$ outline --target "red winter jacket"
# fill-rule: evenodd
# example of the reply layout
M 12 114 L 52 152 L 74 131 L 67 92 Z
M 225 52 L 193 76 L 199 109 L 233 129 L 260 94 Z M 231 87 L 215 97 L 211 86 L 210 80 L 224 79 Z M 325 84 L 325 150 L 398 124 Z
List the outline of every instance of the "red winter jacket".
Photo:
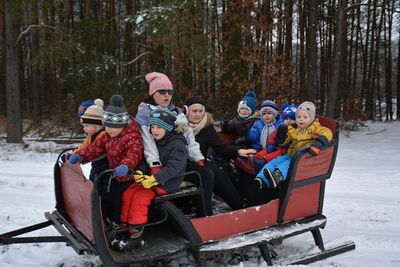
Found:
M 109 134 L 105 134 L 83 149 L 76 152 L 81 158 L 82 162 L 83 163 L 87 162 L 100 156 L 107 153 L 107 156 L 110 168 L 115 168 L 120 165 L 125 165 L 134 170 L 141 161 L 143 153 L 143 144 L 138 125 L 134 118 L 130 115 L 131 122 L 128 126 L 124 128 L 120 135 L 113 138 L 111 138 Z M 126 180 L 128 177 L 121 177 L 117 180 Z
M 275 130 L 269 137 L 267 140 L 267 144 L 266 147 L 271 146 L 275 147 L 276 150 L 273 151 L 268 153 L 267 148 L 265 148 L 260 151 L 255 155 L 258 159 L 262 159 L 263 158 L 268 162 L 275 158 L 284 154 L 287 152 L 287 149 L 280 147 L 276 144 L 275 139 L 277 134 L 277 130 Z

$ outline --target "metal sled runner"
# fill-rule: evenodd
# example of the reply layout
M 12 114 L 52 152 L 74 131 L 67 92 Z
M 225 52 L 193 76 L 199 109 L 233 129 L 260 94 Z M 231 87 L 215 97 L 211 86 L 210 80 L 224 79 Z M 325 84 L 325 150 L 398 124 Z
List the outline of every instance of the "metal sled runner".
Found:
M 355 244 L 351 241 L 332 248 L 325 248 L 320 229 L 326 227 L 327 219 L 323 214 L 323 206 L 326 180 L 330 178 L 335 162 L 338 146 L 338 134 L 336 121 L 319 116 L 320 123 L 333 131 L 334 138 L 329 146 L 322 150 L 318 156 L 312 157 L 304 150 L 297 153 L 292 161 L 286 185 L 280 197 L 264 204 L 234 211 L 225 212 L 206 217 L 196 218 L 189 216 L 177 205 L 180 201 L 203 196 L 200 188 L 182 189 L 173 194 L 157 197 L 153 202 L 151 212 L 158 219 L 157 213 L 167 214 L 162 222 L 148 226 L 144 232 L 145 246 L 128 253 L 122 253 L 109 248 L 101 212 L 101 199 L 95 185 L 85 178 L 79 165 L 62 164 L 58 159 L 55 165 L 54 174 L 56 201 L 56 211 L 44 213 L 47 221 L 0 235 L 0 245 L 19 243 L 54 242 L 64 242 L 71 247 L 79 254 L 85 253 L 98 255 L 106 266 L 125 266 L 130 264 L 151 262 L 184 251 L 189 251 L 198 266 L 205 266 L 208 257 L 216 252 L 240 250 L 252 246 L 258 247 L 263 258 L 269 266 L 273 264 L 269 242 L 278 241 L 307 232 L 311 233 L 319 252 L 299 259 L 292 260 L 291 264 L 305 264 L 355 249 Z M 17 237 L 50 225 L 54 226 L 61 236 L 33 237 Z

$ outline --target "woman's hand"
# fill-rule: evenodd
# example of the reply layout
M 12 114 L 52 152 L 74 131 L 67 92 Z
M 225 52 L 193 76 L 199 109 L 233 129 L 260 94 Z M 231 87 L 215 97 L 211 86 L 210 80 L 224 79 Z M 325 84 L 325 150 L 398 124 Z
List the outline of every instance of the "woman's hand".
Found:
M 254 149 L 239 149 L 238 152 L 239 156 L 243 157 L 247 157 L 247 158 L 252 156 L 258 152 Z

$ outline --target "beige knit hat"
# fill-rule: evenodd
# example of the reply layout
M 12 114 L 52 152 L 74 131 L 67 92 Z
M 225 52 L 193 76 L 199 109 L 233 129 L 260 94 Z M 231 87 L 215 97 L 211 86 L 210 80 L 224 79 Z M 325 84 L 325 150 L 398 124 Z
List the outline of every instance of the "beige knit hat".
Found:
M 81 124 L 87 124 L 102 125 L 103 111 L 104 101 L 101 99 L 97 99 L 94 101 L 94 105 L 89 106 L 82 116 L 81 117 Z
M 301 110 L 303 110 L 309 113 L 310 117 L 310 121 L 313 122 L 315 119 L 316 109 L 315 104 L 309 101 L 305 101 L 297 108 L 296 112 L 296 116 L 297 118 L 297 113 Z

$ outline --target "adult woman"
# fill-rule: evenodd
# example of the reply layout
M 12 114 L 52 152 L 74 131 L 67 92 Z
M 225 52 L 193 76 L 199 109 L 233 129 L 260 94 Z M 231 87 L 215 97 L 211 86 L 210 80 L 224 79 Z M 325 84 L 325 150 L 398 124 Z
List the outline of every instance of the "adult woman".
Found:
M 159 172 L 162 167 L 160 162 L 157 148 L 153 138 L 150 133 L 149 128 L 149 121 L 152 111 L 159 109 L 166 109 L 173 113 L 176 117 L 176 123 L 177 127 L 182 127 L 181 131 L 183 132 L 186 139 L 189 157 L 186 167 L 186 171 L 197 171 L 201 176 L 201 181 L 199 181 L 197 176 L 191 174 L 184 179 L 199 184 L 201 182 L 204 190 L 204 206 L 200 203 L 198 203 L 196 212 L 198 216 L 203 216 L 212 215 L 212 196 L 214 185 L 214 174 L 209 168 L 205 167 L 205 160 L 200 150 L 200 146 L 195 140 L 192 129 L 188 125 L 187 119 L 180 108 L 177 108 L 172 102 L 174 91 L 172 84 L 168 77 L 164 74 L 156 72 L 152 72 L 147 74 L 145 78 L 149 85 L 149 98 L 139 105 L 137 114 L 135 118 L 141 127 L 141 132 L 144 145 L 144 154 L 146 161 L 150 167 L 151 174 L 153 175 Z
M 248 157 L 252 154 L 256 154 L 256 150 L 252 149 L 242 149 L 239 147 L 225 144 L 219 137 L 213 125 L 213 119 L 211 114 L 205 111 L 205 107 L 201 101 L 198 98 L 192 97 L 185 102 L 186 115 L 195 136 L 195 140 L 199 143 L 201 152 L 203 156 L 206 156 L 210 147 L 217 153 L 227 159 L 240 157 Z M 215 178 L 214 185 L 214 192 L 225 200 L 225 201 L 233 210 L 243 208 L 244 200 L 237 191 L 226 173 L 213 165 L 207 163 L 207 166 L 212 169 Z

